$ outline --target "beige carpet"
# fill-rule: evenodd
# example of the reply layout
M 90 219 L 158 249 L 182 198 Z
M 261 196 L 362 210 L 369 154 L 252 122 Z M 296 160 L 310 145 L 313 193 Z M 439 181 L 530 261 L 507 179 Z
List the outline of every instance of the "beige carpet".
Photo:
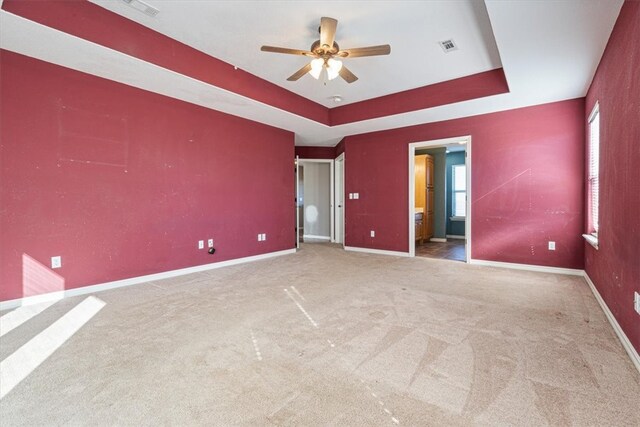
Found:
M 345 252 L 329 244 L 306 244 L 297 254 L 94 294 L 107 304 L 54 353 L 0 401 L 1 425 L 391 425 L 441 426 L 446 425 L 639 425 L 640 379 L 583 278 L 473 266 L 451 261 L 400 258 Z M 83 296 L 62 300 L 2 337 L 0 348 L 2 361 L 88 297 Z

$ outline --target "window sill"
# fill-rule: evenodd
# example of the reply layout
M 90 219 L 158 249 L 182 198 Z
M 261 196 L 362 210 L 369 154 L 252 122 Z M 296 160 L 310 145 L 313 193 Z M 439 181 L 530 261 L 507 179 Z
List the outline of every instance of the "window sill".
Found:
M 599 249 L 598 240 L 598 238 L 592 235 L 588 234 L 584 234 L 582 235 L 587 242 L 597 250 Z
M 466 217 L 458 216 L 454 216 L 450 217 L 450 220 L 453 221 L 465 221 L 466 219 Z

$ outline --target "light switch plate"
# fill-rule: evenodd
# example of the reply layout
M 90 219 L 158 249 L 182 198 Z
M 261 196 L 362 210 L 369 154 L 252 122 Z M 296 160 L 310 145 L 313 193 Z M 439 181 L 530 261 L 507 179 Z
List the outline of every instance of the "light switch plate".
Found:
M 203 240 L 199 240 L 198 243 L 198 249 L 203 249 L 204 247 L 204 242 Z
M 375 232 L 376 231 L 372 230 L 370 232 L 370 237 L 373 237 L 371 238 L 375 237 Z
M 637 313 L 640 314 L 640 293 L 636 292 L 634 292 L 634 308 Z
M 548 249 L 553 251 L 554 249 L 555 251 L 556 247 L 555 241 L 549 241 L 548 244 Z

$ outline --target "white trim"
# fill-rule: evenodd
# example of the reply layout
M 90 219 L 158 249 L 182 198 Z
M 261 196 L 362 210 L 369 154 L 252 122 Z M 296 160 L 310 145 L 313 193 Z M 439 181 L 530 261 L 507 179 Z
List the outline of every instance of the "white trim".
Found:
M 296 248 L 285 250 L 213 263 L 190 267 L 158 273 L 87 286 L 61 291 L 54 292 L 33 296 L 4 301 L 0 301 L 0 310 L 6 310 L 41 302 L 58 300 L 64 298 L 81 295 L 104 291 L 117 288 L 139 284 L 151 281 L 165 279 L 229 266 L 262 260 L 274 257 L 296 253 Z
M 437 242 L 446 243 L 447 241 L 447 239 L 445 238 L 430 238 L 429 241 L 432 242 Z
M 590 124 L 594 119 L 597 114 L 599 114 L 599 101 L 596 101 L 596 102 L 589 116 L 587 123 Z
M 465 238 L 465 236 L 463 235 L 447 235 L 445 236 L 449 239 L 459 239 L 464 240 Z
M 299 162 L 300 160 L 298 154 L 295 157 L 295 198 L 296 220 L 295 228 L 296 236 L 296 248 L 299 249 L 300 247 L 300 230 L 304 228 L 300 226 L 300 209 L 301 205 L 299 205 L 300 188 L 299 187 L 299 166 L 300 168 Z M 301 209 L 304 209 L 303 204 Z
M 629 340 L 598 291 L 594 284 L 586 272 L 585 270 L 583 276 L 587 283 L 613 329 L 630 358 L 636 369 L 640 372 L 640 356 Z
M 330 236 L 311 235 L 303 235 L 303 239 L 311 239 L 320 240 L 333 241 Z
M 415 152 L 416 148 L 432 148 L 441 147 L 452 144 L 459 144 L 464 142 L 466 154 L 465 159 L 467 186 L 466 193 L 467 197 L 466 204 L 466 211 L 468 220 L 465 220 L 465 233 L 467 237 L 465 240 L 465 249 L 466 263 L 471 263 L 471 217 L 472 213 L 471 194 L 471 145 L 472 139 L 471 135 L 427 141 L 409 143 L 408 158 L 409 170 L 408 179 L 409 183 L 408 212 L 409 219 L 408 223 L 409 233 L 409 257 L 415 257 L 415 180 L 414 176 L 415 172 Z
M 408 252 L 404 252 L 384 250 L 374 249 L 369 248 L 355 247 L 346 246 L 343 248 L 347 251 L 367 253 L 377 254 L 382 255 L 386 255 L 404 257 L 409 257 L 410 255 Z
M 580 269 L 575 269 L 555 267 L 513 263 L 471 259 L 470 264 L 492 267 L 504 268 L 539 272 L 569 275 L 582 276 L 584 271 Z
M 583 234 L 582 237 L 592 246 L 597 250 L 599 249 L 598 238 L 590 234 Z
M 329 200 L 330 206 L 330 241 L 335 243 L 334 222 L 334 217 L 335 213 L 334 204 L 334 159 L 302 159 L 298 158 L 298 165 L 304 166 L 304 163 L 328 163 L 330 166 L 330 183 L 329 181 L 330 196 Z
M 342 175 L 341 178 L 342 187 L 334 191 L 334 198 L 335 196 L 334 205 L 336 205 L 339 203 L 338 196 L 338 191 L 342 192 L 342 197 L 341 220 L 342 226 L 341 243 L 344 249 L 345 241 L 345 232 L 346 228 L 345 221 L 345 212 L 346 208 L 345 191 L 345 154 L 344 152 L 334 159 L 334 172 L 336 171 L 335 166 L 336 163 L 341 162 L 342 167 L 341 168 Z M 337 236 L 335 236 L 335 241 L 337 241 Z M 334 186 L 336 183 L 334 180 Z

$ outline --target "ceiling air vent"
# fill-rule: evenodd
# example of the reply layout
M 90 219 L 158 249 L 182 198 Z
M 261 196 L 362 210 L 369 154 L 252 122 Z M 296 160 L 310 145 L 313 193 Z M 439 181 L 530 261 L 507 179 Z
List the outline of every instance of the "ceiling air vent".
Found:
M 439 42 L 440 45 L 444 51 L 446 53 L 459 49 L 453 40 L 453 39 L 443 41 Z
M 159 10 L 152 6 L 140 0 L 121 0 L 130 6 L 135 9 L 142 12 L 151 17 L 155 17 L 159 12 Z

